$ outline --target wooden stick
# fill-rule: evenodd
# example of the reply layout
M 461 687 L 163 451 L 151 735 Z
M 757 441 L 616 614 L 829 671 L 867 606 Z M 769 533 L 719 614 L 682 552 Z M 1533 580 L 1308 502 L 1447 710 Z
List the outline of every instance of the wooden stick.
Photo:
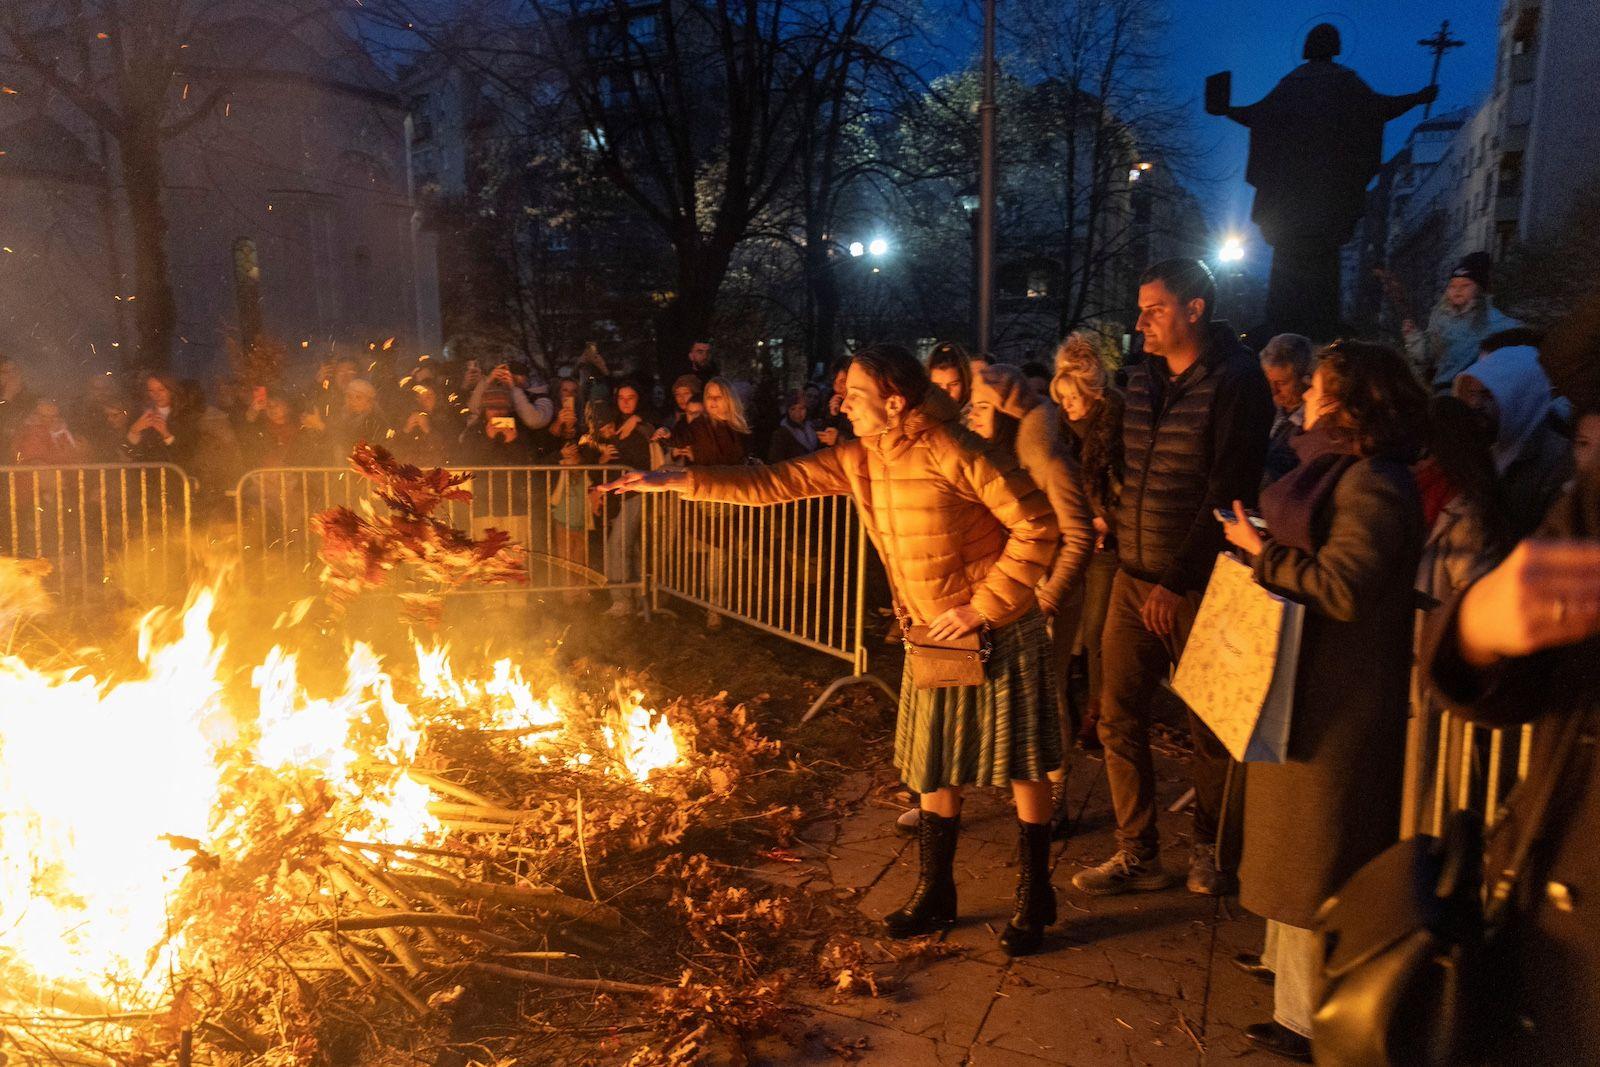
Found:
M 385 872 L 358 854 L 338 850 L 332 853 L 338 861 L 351 875 L 364 883 L 392 906 L 401 911 L 416 911 L 413 903 L 400 887 L 389 878 Z M 418 928 L 418 934 L 427 950 L 437 957 L 446 955 L 446 948 L 429 927 Z M 450 908 L 442 908 L 435 902 L 436 909 L 449 914 L 455 914 Z
M 379 939 L 411 977 L 422 973 L 423 966 L 420 958 L 401 932 L 395 928 L 398 924 L 386 922 L 382 926 L 370 927 L 377 932 Z M 362 912 L 377 918 L 389 918 L 381 910 L 368 907 L 364 889 L 340 864 L 336 863 L 323 868 L 335 887 L 360 903 Z M 339 926 L 347 926 L 350 920 L 341 918 Z
M 498 954 L 496 958 L 503 959 L 536 960 L 549 960 L 582 959 L 577 954 L 557 951 L 518 951 Z
M 452 796 L 467 803 L 490 808 L 501 807 L 488 798 L 470 789 L 441 776 L 415 767 L 405 767 L 405 773 L 415 781 L 445 795 Z
M 594 992 L 621 993 L 640 995 L 654 995 L 667 993 L 669 987 L 661 987 L 599 979 L 568 978 L 489 963 L 475 961 L 465 965 L 470 969 L 513 979 L 530 984 Z
M 443 801 L 430 801 L 426 809 L 432 814 L 442 819 L 448 818 L 503 822 L 509 825 L 525 821 L 525 817 L 532 813 L 521 813 L 502 808 Z
M 581 787 L 576 790 L 576 833 L 579 850 L 582 873 L 592 901 L 599 903 L 599 898 L 590 874 L 586 851 L 584 809 Z
M 371 959 L 359 946 L 347 940 L 344 944 L 345 949 L 354 957 L 358 965 L 376 981 L 388 988 L 418 1015 L 426 1015 L 430 1009 L 409 988 Z
M 398 928 L 445 929 L 479 931 L 482 924 L 472 916 L 439 914 L 427 912 L 376 911 L 371 913 L 320 920 L 309 928 L 314 931 L 328 931 L 339 930 L 381 932 Z
M 469 833 L 502 834 L 509 832 L 514 828 L 511 824 L 504 822 L 463 821 L 454 819 L 440 818 L 440 823 L 448 829 L 458 832 Z
M 360 851 L 367 851 L 402 859 L 412 855 L 428 855 L 466 860 L 493 861 L 502 858 L 497 854 L 485 851 L 461 849 L 450 849 L 418 845 L 398 845 L 342 839 L 329 839 L 332 843 Z
M 330 953 L 339 970 L 343 972 L 350 981 L 359 987 L 367 984 L 365 979 L 346 962 L 337 939 L 324 930 L 312 930 L 312 937 Z
M 577 900 L 551 887 L 514 886 L 477 882 L 450 883 L 430 876 L 402 874 L 397 876 L 402 885 L 436 893 L 447 898 L 458 898 L 535 908 L 609 929 L 620 930 L 622 925 L 621 913 L 606 905 Z

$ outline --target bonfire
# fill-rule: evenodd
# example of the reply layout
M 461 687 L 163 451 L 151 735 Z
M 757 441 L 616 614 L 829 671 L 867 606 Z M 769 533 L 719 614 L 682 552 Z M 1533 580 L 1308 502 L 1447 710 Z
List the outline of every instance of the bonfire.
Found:
M 214 1063 L 289 1064 L 350 1063 L 384 1044 L 384 1034 L 434 1027 L 477 977 L 649 1001 L 668 1016 L 696 1011 L 718 998 L 688 983 L 636 983 L 569 967 L 623 927 L 626 917 L 595 890 L 595 869 L 609 854 L 676 841 L 701 808 L 726 798 L 740 775 L 778 754 L 736 707 L 678 700 L 659 715 L 625 679 L 598 694 L 527 676 L 521 656 L 466 670 L 438 638 L 425 638 L 391 661 L 360 641 L 347 646 L 339 682 L 314 686 L 294 635 L 311 608 L 304 603 L 278 619 L 281 640 L 253 663 L 239 663 L 221 619 L 228 586 L 221 579 L 195 587 L 181 610 L 153 609 L 137 624 L 135 666 L 121 666 L 113 652 L 65 667 L 0 655 L 0 1060 L 115 1065 Z M 455 582 L 452 560 L 477 580 L 513 577 L 518 556 L 501 536 L 478 542 L 431 519 L 431 506 L 468 488 L 450 475 L 401 467 L 374 449 L 356 455 L 356 468 L 377 481 L 393 515 L 327 514 L 320 525 L 350 534 L 329 543 L 329 578 L 340 601 L 410 565 L 435 587 Z M 6 626 L 40 606 L 27 585 L 15 582 Z M 781 823 L 793 815 L 777 808 L 757 815 Z

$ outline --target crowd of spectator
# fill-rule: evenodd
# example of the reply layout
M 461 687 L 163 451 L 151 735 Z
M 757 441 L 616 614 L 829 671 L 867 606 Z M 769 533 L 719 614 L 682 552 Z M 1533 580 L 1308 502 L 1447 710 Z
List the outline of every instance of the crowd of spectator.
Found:
M 1532 751 L 1532 780 L 1568 772 L 1575 762 L 1554 753 L 1564 716 L 1587 716 L 1599 692 L 1600 605 L 1596 497 L 1600 424 L 1591 350 L 1554 385 L 1540 334 L 1488 308 L 1489 263 L 1479 254 L 1460 263 L 1425 331 L 1407 323 L 1407 346 L 1277 335 L 1255 354 L 1214 314 L 1215 282 L 1203 262 L 1173 259 L 1150 268 L 1139 286 L 1141 351 L 1127 359 L 1092 332 L 1062 342 L 1052 377 L 971 357 L 956 344 L 938 344 L 921 367 L 902 348 L 874 346 L 839 368 L 832 398 L 790 395 L 768 466 L 630 474 L 610 489 L 679 492 L 693 499 L 761 503 L 836 493 L 854 496 L 893 579 L 896 614 L 918 641 L 950 644 L 982 630 L 991 643 L 984 681 L 924 689 L 908 658 L 895 737 L 895 763 L 920 804 L 899 822 L 919 839 L 919 879 L 905 906 L 885 917 L 890 937 L 932 933 L 957 921 L 954 861 L 964 787 L 1010 784 L 1019 820 L 1017 909 L 999 941 L 1009 955 L 1037 952 L 1057 914 L 1047 868 L 1045 779 L 1058 781 L 1071 746 L 1101 747 L 1118 831 L 1115 854 L 1074 874 L 1072 885 L 1089 895 L 1163 891 L 1181 880 L 1194 894 L 1233 894 L 1268 923 L 1263 951 L 1238 957 L 1239 968 L 1275 985 L 1273 1018 L 1247 1028 L 1249 1041 L 1286 1059 L 1309 1061 L 1322 983 L 1318 909 L 1399 838 L 1408 720 L 1417 717 L 1421 753 L 1433 753 L 1440 706 L 1492 723 L 1556 720 Z M 1160 850 L 1150 726 L 1191 633 L 1217 556 L 1234 551 L 1264 588 L 1305 606 L 1286 760 L 1238 765 L 1204 720 L 1188 714 L 1195 807 L 1186 878 L 1168 868 Z M 1507 994 L 1480 1023 L 1487 1049 L 1536 1062 L 1591 1062 L 1600 1051 L 1594 1017 L 1600 949 L 1582 912 L 1594 873 L 1581 836 L 1595 820 L 1598 775 L 1567 783 L 1561 852 L 1544 856 L 1506 942 Z M 1431 647 L 1423 667 L 1434 686 L 1412 687 L 1420 610 Z M 1493 771 L 1475 758 L 1439 773 L 1481 780 Z M 1240 834 L 1237 864 L 1219 849 L 1223 833 Z M 1560 691 L 1539 691 L 1544 669 L 1563 679 Z M 862 440 L 828 419 L 843 411 Z M 1083 664 L 1086 692 L 1067 683 Z M 1560 897 L 1541 897 L 1547 875 Z

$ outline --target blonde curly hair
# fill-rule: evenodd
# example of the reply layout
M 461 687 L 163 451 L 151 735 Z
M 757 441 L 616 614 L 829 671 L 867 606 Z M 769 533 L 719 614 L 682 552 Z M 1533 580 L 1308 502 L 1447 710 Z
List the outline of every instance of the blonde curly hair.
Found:
M 1063 404 L 1066 390 L 1071 389 L 1092 403 L 1103 396 L 1110 383 L 1110 368 L 1116 365 L 1118 352 L 1113 341 L 1101 333 L 1091 330 L 1076 330 L 1058 345 L 1055 358 L 1055 372 L 1050 384 L 1050 397 L 1058 406 Z

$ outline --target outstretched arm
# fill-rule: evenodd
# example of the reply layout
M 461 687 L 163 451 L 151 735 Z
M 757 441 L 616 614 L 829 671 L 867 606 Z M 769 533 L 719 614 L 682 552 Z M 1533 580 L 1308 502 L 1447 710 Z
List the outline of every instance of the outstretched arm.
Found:
M 1415 93 L 1396 95 L 1376 94 L 1382 116 L 1386 122 L 1399 117 L 1416 106 L 1429 104 L 1438 98 L 1438 85 L 1430 85 Z
M 769 466 L 715 466 L 647 472 L 632 472 L 599 488 L 605 491 L 676 491 L 691 499 L 755 506 L 780 503 L 805 498 L 847 494 L 850 488 L 840 459 L 847 446 L 838 446 Z

